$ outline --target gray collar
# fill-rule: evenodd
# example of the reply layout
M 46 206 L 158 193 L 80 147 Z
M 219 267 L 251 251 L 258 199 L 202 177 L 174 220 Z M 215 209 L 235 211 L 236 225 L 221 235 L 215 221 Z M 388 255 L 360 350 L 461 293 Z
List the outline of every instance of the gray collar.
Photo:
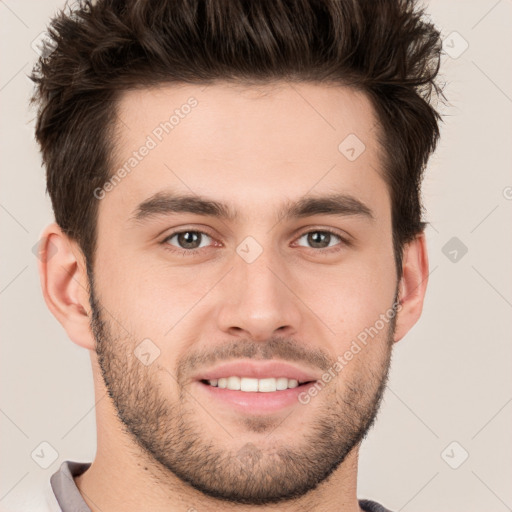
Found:
M 73 477 L 81 475 L 90 467 L 91 463 L 64 461 L 61 465 L 58 471 L 51 476 L 50 482 L 57 501 L 63 512 L 91 512 L 91 509 L 88 507 L 74 481 Z

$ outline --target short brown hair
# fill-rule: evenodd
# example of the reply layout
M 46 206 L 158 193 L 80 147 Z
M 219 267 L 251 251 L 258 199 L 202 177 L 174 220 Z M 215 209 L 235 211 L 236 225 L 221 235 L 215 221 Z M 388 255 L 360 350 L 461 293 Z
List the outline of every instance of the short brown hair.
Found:
M 36 87 L 32 101 L 39 105 L 36 132 L 47 174 L 47 185 L 57 222 L 65 233 L 78 242 L 91 268 L 95 251 L 98 201 L 92 192 L 111 176 L 117 103 L 121 93 L 134 88 L 175 83 L 210 83 L 221 80 L 245 83 L 283 80 L 348 85 L 366 93 L 374 107 L 380 123 L 379 141 L 384 151 L 383 168 L 392 203 L 393 240 L 398 272 L 400 276 L 403 245 L 423 230 L 420 188 L 424 168 L 438 141 L 440 116 L 431 103 L 432 92 L 443 95 L 435 80 L 439 70 L 441 47 L 440 33 L 412 0 L 99 0 L 83 0 L 66 14 L 63 9 L 52 19 L 48 32 L 51 38 L 48 55 L 42 54 L 31 75 Z

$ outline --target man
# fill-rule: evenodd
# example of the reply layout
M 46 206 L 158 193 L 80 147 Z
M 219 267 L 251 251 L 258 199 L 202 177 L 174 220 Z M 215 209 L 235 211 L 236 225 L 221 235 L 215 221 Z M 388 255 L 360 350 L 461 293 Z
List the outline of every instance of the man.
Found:
M 427 283 L 428 261 L 421 217 L 420 186 L 423 170 L 437 143 L 439 115 L 429 102 L 439 67 L 440 37 L 412 0 L 352 1 L 131 1 L 99 0 L 59 14 L 52 22 L 50 48 L 33 73 L 39 110 L 36 134 L 42 150 L 56 222 L 45 229 L 41 250 L 40 276 L 45 301 L 73 342 L 90 351 L 96 393 L 97 453 L 93 463 L 65 462 L 51 479 L 55 510 L 130 511 L 385 511 L 377 502 L 357 499 L 357 461 L 360 444 L 374 422 L 387 379 L 393 344 L 403 338 L 420 316 Z

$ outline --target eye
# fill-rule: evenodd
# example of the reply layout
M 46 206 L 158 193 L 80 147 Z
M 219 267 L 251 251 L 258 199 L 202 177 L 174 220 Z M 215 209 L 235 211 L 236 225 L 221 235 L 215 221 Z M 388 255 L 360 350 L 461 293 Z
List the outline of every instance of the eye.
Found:
M 338 246 L 348 245 L 347 241 L 339 235 L 329 230 L 313 230 L 305 233 L 300 236 L 299 240 L 306 238 L 306 243 L 311 245 L 305 246 L 313 249 L 319 249 L 320 251 L 334 247 Z M 336 242 L 336 238 L 339 242 L 333 244 L 330 242 Z M 341 248 L 336 248 L 335 251 L 340 249 Z M 324 252 L 332 252 L 331 250 Z M 306 245 L 298 244 L 304 246 Z
M 195 230 L 185 230 L 173 233 L 167 237 L 162 242 L 162 244 L 172 246 L 178 249 L 184 249 L 181 254 L 194 254 L 197 250 L 208 246 L 208 239 L 212 239 L 209 235 L 203 232 Z
M 180 253 L 184 256 L 197 254 L 202 249 L 211 245 L 212 237 L 204 232 L 196 230 L 183 230 L 172 233 L 161 242 L 166 250 Z M 307 246 L 297 242 L 297 245 L 311 249 L 318 253 L 329 253 L 339 251 L 344 246 L 351 245 L 348 241 L 333 231 L 326 229 L 320 230 L 312 230 L 302 234 L 298 240 L 305 239 Z

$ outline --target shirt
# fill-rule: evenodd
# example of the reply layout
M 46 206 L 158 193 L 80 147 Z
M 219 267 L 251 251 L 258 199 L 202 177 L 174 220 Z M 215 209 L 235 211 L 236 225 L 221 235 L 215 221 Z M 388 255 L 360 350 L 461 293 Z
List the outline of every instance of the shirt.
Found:
M 82 462 L 64 461 L 58 470 L 50 478 L 51 489 L 48 487 L 44 505 L 40 502 L 34 507 L 24 508 L 24 511 L 29 512 L 91 512 L 74 481 L 74 477 L 78 476 L 85 472 L 90 466 L 91 462 Z M 366 512 L 392 512 L 376 502 L 369 500 L 359 500 L 359 504 L 362 510 Z

